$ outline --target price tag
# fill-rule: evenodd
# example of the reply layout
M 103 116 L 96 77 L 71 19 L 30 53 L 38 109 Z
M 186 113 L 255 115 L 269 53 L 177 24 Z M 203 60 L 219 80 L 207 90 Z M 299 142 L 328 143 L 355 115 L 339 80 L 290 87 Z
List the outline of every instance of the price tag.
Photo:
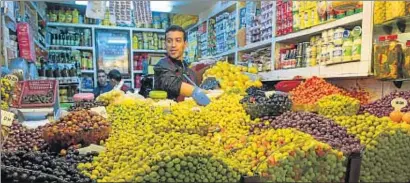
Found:
M 9 80 L 12 87 L 13 85 L 14 87 L 15 83 L 17 83 L 19 81 L 17 76 L 16 76 L 12 74 L 9 74 L 4 77 L 4 78 Z
M 11 126 L 14 119 L 14 113 L 12 113 L 7 111 L 1 110 L 1 124 L 7 126 Z
M 93 111 L 102 116 L 105 118 L 108 118 L 108 115 L 106 111 L 105 107 L 99 106 L 101 107 L 96 107 L 89 109 L 92 111 Z
M 391 104 L 395 110 L 395 111 L 399 111 L 403 108 L 407 106 L 408 103 L 406 99 L 402 98 L 398 97 L 400 98 L 396 98 L 391 101 Z

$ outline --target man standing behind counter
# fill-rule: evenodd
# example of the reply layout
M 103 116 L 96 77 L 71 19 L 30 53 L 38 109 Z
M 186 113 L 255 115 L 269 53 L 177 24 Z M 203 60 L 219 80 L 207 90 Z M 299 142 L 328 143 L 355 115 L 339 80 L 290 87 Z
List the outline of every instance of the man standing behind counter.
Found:
M 211 102 L 202 89 L 201 89 L 195 85 L 199 84 L 195 74 L 188 66 L 183 60 L 184 51 L 187 45 L 187 36 L 185 31 L 181 26 L 171 25 L 165 32 L 166 36 L 165 45 L 167 53 L 166 57 L 161 59 L 154 68 L 155 76 L 155 88 L 157 89 L 166 91 L 168 94 L 168 98 L 178 101 L 183 101 L 185 97 L 191 97 L 195 100 L 198 105 L 207 105 Z M 193 83 L 192 83 L 185 77 L 188 77 Z
M 93 91 L 95 97 L 97 97 L 102 94 L 106 92 L 108 92 L 112 90 L 114 88 L 108 83 L 107 79 L 107 76 L 104 70 L 98 70 L 97 74 L 98 78 L 98 85 Z

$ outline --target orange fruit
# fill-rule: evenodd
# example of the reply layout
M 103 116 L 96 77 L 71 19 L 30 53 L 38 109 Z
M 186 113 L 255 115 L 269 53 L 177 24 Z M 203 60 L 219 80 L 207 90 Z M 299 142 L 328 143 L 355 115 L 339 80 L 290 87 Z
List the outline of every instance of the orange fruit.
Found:
M 402 118 L 402 120 L 406 123 L 410 124 L 410 112 L 408 112 L 404 114 Z
M 389 116 L 392 121 L 397 122 L 398 122 L 398 123 L 402 121 L 403 113 L 399 111 L 395 111 L 391 112 Z

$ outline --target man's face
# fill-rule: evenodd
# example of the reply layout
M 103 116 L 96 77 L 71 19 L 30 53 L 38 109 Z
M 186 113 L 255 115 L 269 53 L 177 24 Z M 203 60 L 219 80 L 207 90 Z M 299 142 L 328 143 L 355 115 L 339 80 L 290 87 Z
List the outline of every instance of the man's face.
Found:
M 170 57 L 174 59 L 181 60 L 182 60 L 184 52 L 186 46 L 186 42 L 184 40 L 184 33 L 179 31 L 171 31 L 166 34 L 166 44 L 165 42 L 167 52 Z
M 106 85 L 107 79 L 107 75 L 104 73 L 98 73 L 98 81 L 99 85 L 104 85 L 102 86 Z

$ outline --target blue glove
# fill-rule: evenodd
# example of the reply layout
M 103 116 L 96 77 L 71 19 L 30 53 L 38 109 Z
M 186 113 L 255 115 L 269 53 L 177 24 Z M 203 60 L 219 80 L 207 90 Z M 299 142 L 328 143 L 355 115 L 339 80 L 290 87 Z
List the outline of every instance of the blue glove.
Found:
M 210 103 L 210 99 L 208 97 L 199 87 L 195 87 L 193 93 L 192 92 L 192 97 L 196 102 L 197 104 L 201 106 L 205 106 L 209 104 Z

